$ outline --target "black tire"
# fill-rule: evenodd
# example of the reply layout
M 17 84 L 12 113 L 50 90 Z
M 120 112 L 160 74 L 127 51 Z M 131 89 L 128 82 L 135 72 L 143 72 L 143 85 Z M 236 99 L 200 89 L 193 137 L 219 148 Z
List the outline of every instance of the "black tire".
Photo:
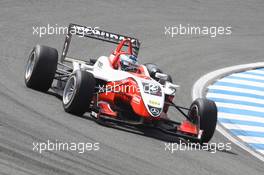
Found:
M 201 130 L 203 130 L 203 132 L 200 141 L 201 144 L 206 143 L 208 143 L 211 139 L 212 138 L 215 131 L 216 126 L 217 122 L 217 108 L 215 102 L 207 99 L 201 98 L 197 98 L 191 105 L 190 110 L 189 117 L 193 119 L 192 123 L 193 122 L 199 125 Z
M 78 70 L 75 73 L 70 76 L 65 86 L 63 94 L 63 106 L 65 111 L 72 114 L 76 115 L 81 116 L 87 111 L 88 111 L 94 92 L 96 83 L 95 79 L 92 74 L 86 71 Z M 68 92 L 71 92 L 68 90 L 72 87 L 72 96 L 69 96 Z M 73 87 L 71 83 L 74 83 Z
M 156 79 L 154 80 L 159 81 L 155 76 L 155 75 L 158 71 L 158 73 L 163 73 L 163 72 L 158 66 L 158 65 L 151 63 L 146 63 L 145 62 L 144 67 L 145 65 L 149 73 L 151 78 Z M 168 81 L 172 83 L 172 79 L 170 75 L 168 75 L 167 79 L 164 81 Z
M 36 45 L 31 52 L 28 59 L 26 67 L 25 75 L 24 77 L 26 86 L 33 89 L 40 91 L 45 92 L 50 88 L 54 78 L 57 67 L 58 57 L 58 53 L 56 49 L 46 46 Z

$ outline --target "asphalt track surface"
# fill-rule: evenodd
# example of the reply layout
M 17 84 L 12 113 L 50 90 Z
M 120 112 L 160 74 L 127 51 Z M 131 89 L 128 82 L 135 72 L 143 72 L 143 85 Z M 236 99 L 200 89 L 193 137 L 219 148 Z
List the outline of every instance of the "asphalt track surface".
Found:
M 52 24 L 67 25 L 71 22 L 87 25 L 95 25 L 107 30 L 139 37 L 143 42 L 140 54 L 140 62 L 153 62 L 159 64 L 161 68 L 172 75 L 175 82 L 182 85 L 175 100 L 177 104 L 189 105 L 191 101 L 191 89 L 194 82 L 201 76 L 210 71 L 232 65 L 262 61 L 264 57 L 263 47 L 264 39 L 264 2 L 260 0 L 237 1 L 231 0 L 216 1 L 208 0 L 178 1 L 174 0 L 152 1 L 137 0 L 133 1 L 78 1 L 25 1 L 1 0 L 0 5 L 0 49 L 0 137 L 0 174 L 134 174 L 161 174 L 165 175 L 180 174 L 263 174 L 263 163 L 233 144 L 231 152 L 225 152 L 219 151 L 215 154 L 205 151 L 177 151 L 172 154 L 164 149 L 164 141 L 152 137 L 144 136 L 129 132 L 100 126 L 92 121 L 64 113 L 60 100 L 54 96 L 27 89 L 24 84 L 23 76 L 25 61 L 32 46 L 38 43 L 47 45 L 57 48 L 60 53 L 65 36 L 46 36 L 41 38 L 32 35 L 32 26 Z M 178 37 L 172 38 L 164 35 L 164 26 L 177 25 L 181 23 L 197 25 L 232 25 L 232 36 L 223 36 L 212 39 L 205 36 Z M 74 152 L 48 152 L 41 154 L 32 151 L 32 142 L 48 140 L 70 142 L 100 142 L 100 150 L 96 152 L 88 152 L 81 154 Z M 216 133 L 212 142 L 229 142 L 221 134 Z M 78 51 L 87 50 L 86 45 L 79 45 Z M 103 51 L 94 46 L 94 51 L 100 54 Z

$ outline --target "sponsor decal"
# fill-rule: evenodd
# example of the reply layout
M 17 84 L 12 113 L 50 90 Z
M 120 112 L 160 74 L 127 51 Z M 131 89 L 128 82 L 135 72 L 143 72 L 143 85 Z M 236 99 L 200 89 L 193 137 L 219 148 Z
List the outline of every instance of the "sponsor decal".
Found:
M 93 28 L 91 27 L 87 27 L 83 26 L 73 25 L 71 28 L 71 33 L 78 34 L 83 36 L 88 35 L 94 36 L 100 38 L 107 38 L 117 41 L 115 40 L 121 41 L 125 39 L 129 39 L 133 44 L 135 47 L 139 48 L 139 44 L 140 45 L 138 40 L 134 38 L 129 37 L 116 34 L 105 31 L 99 30 L 98 27 Z
M 154 115 L 158 115 L 159 114 L 159 110 L 156 108 L 150 108 L 151 113 Z
M 99 61 L 98 63 L 98 67 L 101 68 L 103 67 L 103 63 Z
M 161 112 L 161 108 L 154 107 L 152 106 L 148 106 L 150 112 L 154 117 L 158 117 Z
M 149 104 L 151 104 L 153 106 L 160 106 L 160 102 L 156 100 L 149 100 Z
M 141 97 L 137 95 L 135 95 L 132 100 L 134 102 L 138 104 L 140 104 L 141 101 Z

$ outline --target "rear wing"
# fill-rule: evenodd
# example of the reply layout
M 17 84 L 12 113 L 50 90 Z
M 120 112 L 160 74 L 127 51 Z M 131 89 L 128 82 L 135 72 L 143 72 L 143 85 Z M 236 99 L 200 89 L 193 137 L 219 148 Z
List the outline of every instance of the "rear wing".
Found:
M 72 35 L 77 35 L 81 37 L 86 37 L 103 41 L 116 44 L 119 44 L 122 40 L 127 39 L 131 40 L 132 45 L 133 49 L 133 53 L 137 56 L 139 51 L 140 45 L 140 43 L 138 39 L 122 35 L 105 31 L 101 30 L 100 30 L 97 28 L 88 27 L 75 24 L 69 24 L 66 37 L 64 44 L 60 62 L 61 61 L 63 63 L 66 58 L 69 47 L 71 40 Z

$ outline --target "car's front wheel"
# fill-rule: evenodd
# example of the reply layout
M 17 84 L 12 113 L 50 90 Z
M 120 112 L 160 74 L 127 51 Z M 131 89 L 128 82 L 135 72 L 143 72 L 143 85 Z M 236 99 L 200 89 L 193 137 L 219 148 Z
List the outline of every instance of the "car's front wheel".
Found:
M 194 120 L 192 122 L 198 125 L 199 129 L 203 131 L 200 139 L 200 143 L 206 143 L 210 141 L 213 136 L 216 127 L 217 121 L 217 108 L 215 102 L 204 98 L 198 98 L 191 104 L 190 108 L 189 117 Z
M 65 86 L 63 94 L 63 101 L 62 99 L 63 106 L 65 111 L 72 114 L 81 116 L 82 115 L 87 111 L 88 111 L 94 92 L 96 82 L 94 76 L 90 73 L 86 71 L 78 70 L 70 76 Z

